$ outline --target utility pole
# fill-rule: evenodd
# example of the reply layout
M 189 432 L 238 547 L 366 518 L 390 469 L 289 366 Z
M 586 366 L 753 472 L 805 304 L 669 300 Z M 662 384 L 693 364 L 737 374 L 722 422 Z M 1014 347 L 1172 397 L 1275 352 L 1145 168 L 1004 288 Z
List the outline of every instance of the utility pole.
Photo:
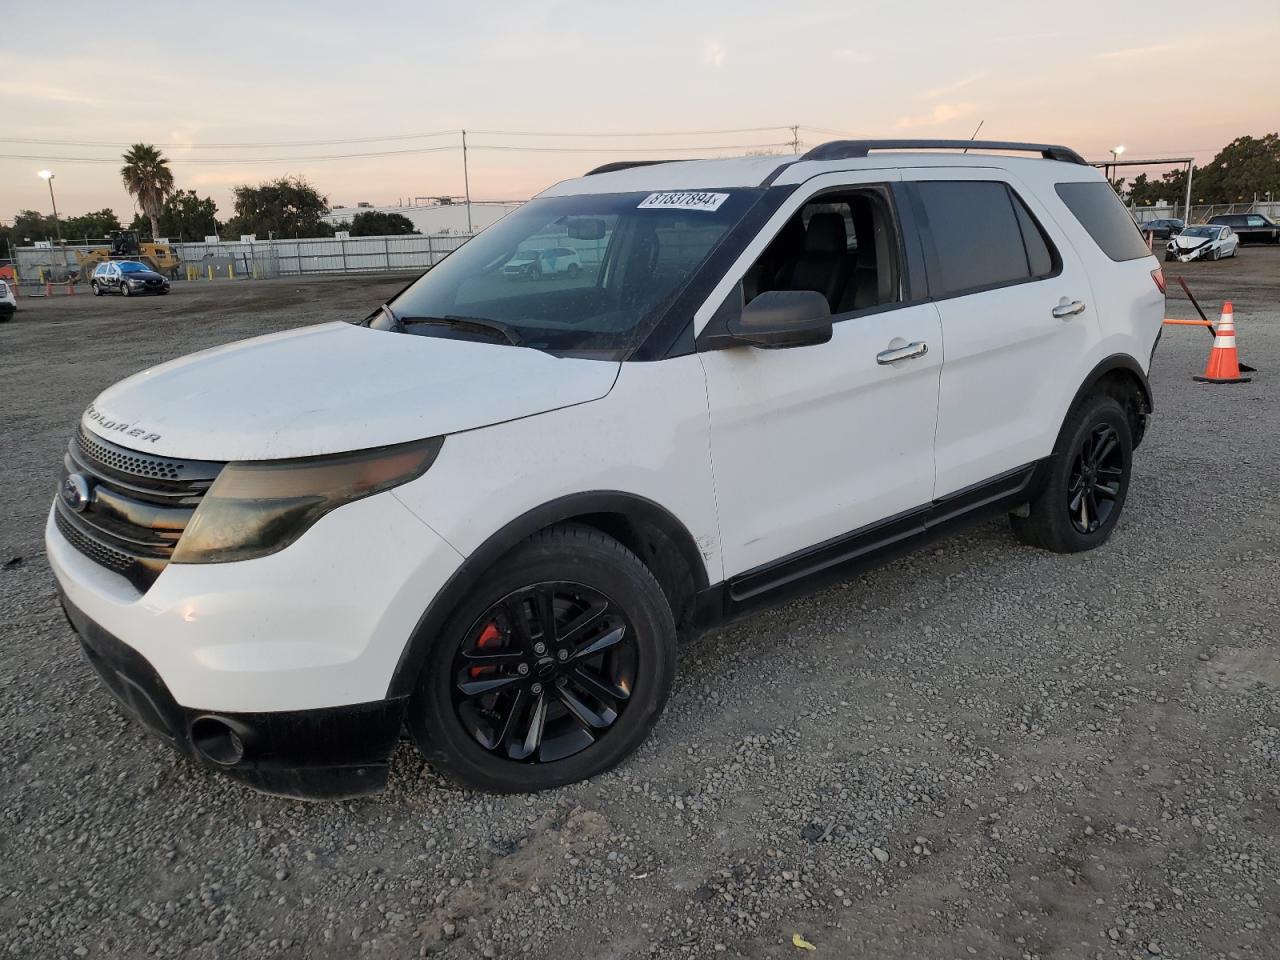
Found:
M 798 154 L 798 147 L 799 143 L 798 136 L 798 126 L 796 125 L 791 126 L 793 154 Z
M 461 130 L 462 142 L 462 148 L 464 172 L 464 185 L 468 227 L 468 234 L 473 234 L 471 201 L 469 189 L 469 179 L 467 150 L 466 129 Z

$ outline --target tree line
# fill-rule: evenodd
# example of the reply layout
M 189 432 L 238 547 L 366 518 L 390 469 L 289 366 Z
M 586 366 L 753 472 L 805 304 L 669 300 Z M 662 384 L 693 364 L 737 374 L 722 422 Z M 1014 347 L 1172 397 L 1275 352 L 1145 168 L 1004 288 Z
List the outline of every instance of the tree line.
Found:
M 116 230 L 128 229 L 150 238 L 162 237 L 174 241 L 201 241 L 214 234 L 228 240 L 238 240 L 244 234 L 261 238 L 332 238 L 338 230 L 348 230 L 352 237 L 417 234 L 412 221 L 400 214 L 371 211 L 358 211 L 350 221 L 332 225 L 321 218 L 328 213 L 328 199 L 302 176 L 284 176 L 258 184 L 236 186 L 233 191 L 233 216 L 220 224 L 217 205 L 211 197 L 201 197 L 193 190 L 178 189 L 167 159 L 153 145 L 135 144 L 123 156 L 121 179 L 139 210 L 127 225 L 109 208 L 73 217 L 61 217 L 56 225 L 52 216 L 31 210 L 20 210 L 9 227 L 0 226 L 0 257 L 10 256 L 13 247 L 60 238 L 68 244 L 103 239 Z
M 1264 200 L 1269 191 L 1273 200 L 1280 200 L 1280 133 L 1271 133 L 1258 138 L 1247 136 L 1238 137 L 1225 147 L 1206 165 L 1195 169 L 1192 176 L 1192 204 L 1223 204 L 1252 202 L 1256 194 L 1259 200 Z M 1115 181 L 1119 194 L 1134 205 L 1148 205 L 1161 201 L 1182 203 L 1186 193 L 1186 170 L 1180 169 L 1167 172 L 1153 181 L 1144 172 L 1130 181 L 1122 179 Z

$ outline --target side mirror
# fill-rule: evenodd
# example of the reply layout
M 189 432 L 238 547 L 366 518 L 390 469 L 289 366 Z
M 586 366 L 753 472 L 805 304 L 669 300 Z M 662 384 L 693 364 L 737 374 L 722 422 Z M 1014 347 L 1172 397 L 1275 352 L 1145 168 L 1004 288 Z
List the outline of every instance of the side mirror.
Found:
M 727 325 L 728 332 L 735 341 L 766 349 L 778 349 L 820 344 L 831 340 L 833 332 L 829 302 L 822 294 L 811 291 L 769 291 L 756 296 Z

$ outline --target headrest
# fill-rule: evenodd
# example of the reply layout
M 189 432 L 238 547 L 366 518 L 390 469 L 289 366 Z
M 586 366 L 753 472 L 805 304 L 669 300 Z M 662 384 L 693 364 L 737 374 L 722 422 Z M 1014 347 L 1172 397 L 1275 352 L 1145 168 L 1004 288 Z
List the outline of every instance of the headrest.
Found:
M 841 214 L 833 212 L 822 212 L 812 216 L 808 225 L 805 241 L 805 252 L 809 254 L 829 255 L 846 253 L 847 247 L 847 240 L 844 220 Z

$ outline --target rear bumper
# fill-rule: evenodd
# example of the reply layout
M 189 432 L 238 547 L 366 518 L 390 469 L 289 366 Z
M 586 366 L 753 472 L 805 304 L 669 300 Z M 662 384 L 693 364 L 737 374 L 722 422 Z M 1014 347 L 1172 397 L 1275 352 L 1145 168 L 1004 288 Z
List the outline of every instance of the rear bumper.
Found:
M 341 799 L 378 792 L 386 785 L 390 759 L 401 730 L 405 705 L 403 698 L 340 707 L 267 713 L 232 713 L 197 710 L 179 705 L 152 664 L 141 654 L 112 635 L 74 606 L 59 587 L 59 596 L 70 625 L 78 635 L 84 655 L 127 714 L 172 748 L 204 765 L 262 791 L 299 799 Z M 204 729 L 235 731 L 243 747 L 242 756 L 224 756 L 221 762 L 210 755 L 208 739 L 198 744 L 192 728 L 200 720 Z

